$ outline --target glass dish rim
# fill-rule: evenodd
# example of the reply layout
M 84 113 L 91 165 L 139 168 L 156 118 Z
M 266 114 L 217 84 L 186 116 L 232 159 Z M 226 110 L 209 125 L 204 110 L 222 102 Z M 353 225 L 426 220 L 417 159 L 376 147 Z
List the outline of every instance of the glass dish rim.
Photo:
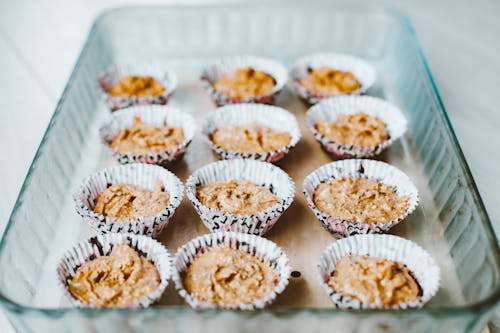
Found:
M 328 8 L 334 8 L 346 11 L 366 12 L 383 14 L 401 22 L 409 33 L 418 54 L 418 58 L 424 66 L 426 75 L 431 84 L 432 91 L 439 106 L 439 114 L 442 118 L 448 135 L 452 142 L 452 148 L 458 156 L 465 179 L 472 193 L 472 199 L 478 207 L 481 221 L 486 229 L 486 235 L 493 245 L 492 254 L 498 267 L 500 267 L 500 248 L 489 217 L 451 123 L 410 19 L 401 11 L 392 7 L 371 5 L 366 6 L 356 5 L 341 5 L 322 2 L 313 5 Z M 6 238 L 17 214 L 39 158 L 56 119 L 61 111 L 62 105 L 65 99 L 85 56 L 90 43 L 95 37 L 98 26 L 108 16 L 116 15 L 121 12 L 156 8 L 157 9 L 187 10 L 230 9 L 255 9 L 253 5 L 241 3 L 234 4 L 226 0 L 217 0 L 210 4 L 137 5 L 112 7 L 101 12 L 94 20 L 79 55 L 76 63 L 67 82 L 31 163 L 0 241 L 0 252 L 6 245 Z M 472 312 L 482 312 L 493 308 L 500 301 L 500 285 L 489 296 L 476 302 L 463 305 L 401 310 L 394 309 L 374 310 L 340 310 L 333 308 L 308 308 L 288 307 L 272 308 L 250 311 L 236 311 L 242 313 L 256 315 L 264 313 L 270 313 L 280 316 L 284 316 L 306 313 L 336 315 L 344 314 L 357 315 L 391 315 L 406 316 L 414 314 L 425 314 L 441 316 L 448 316 L 454 314 L 464 314 Z M 7 310 L 18 313 L 32 313 L 54 317 L 74 314 L 85 315 L 105 315 L 109 313 L 125 315 L 160 313 L 168 312 L 181 313 L 192 311 L 202 314 L 217 314 L 227 312 L 227 310 L 214 309 L 208 310 L 194 310 L 185 306 L 158 306 L 140 309 L 120 308 L 101 309 L 69 307 L 61 308 L 41 308 L 23 305 L 7 297 L 0 292 L 0 305 Z M 293 2 L 288 4 L 286 0 L 280 0 L 265 4 L 259 3 L 259 9 L 283 9 L 283 5 L 287 5 L 286 9 L 311 9 L 311 4 L 304 5 Z

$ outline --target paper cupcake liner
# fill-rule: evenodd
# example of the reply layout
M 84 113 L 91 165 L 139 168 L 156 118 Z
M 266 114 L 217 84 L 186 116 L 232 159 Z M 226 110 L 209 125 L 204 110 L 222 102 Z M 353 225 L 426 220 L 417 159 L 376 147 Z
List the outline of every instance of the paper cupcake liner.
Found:
M 274 225 L 283 212 L 288 208 L 294 199 L 295 189 L 295 185 L 292 179 L 281 169 L 269 163 L 246 159 L 234 159 L 211 163 L 195 171 L 188 179 L 186 183 L 186 192 L 187 196 L 193 205 L 206 227 L 213 232 L 218 231 L 233 231 L 258 235 L 262 235 L 269 231 Z M 249 215 L 235 215 L 216 210 L 205 206 L 198 200 L 196 190 L 197 186 L 204 185 L 219 181 L 227 181 L 229 180 L 245 180 L 253 182 L 268 189 L 278 198 L 279 202 L 265 210 L 255 214 Z
M 170 255 L 163 245 L 156 241 L 146 236 L 129 234 L 112 234 L 100 235 L 81 242 L 66 252 L 58 263 L 57 271 L 58 283 L 67 297 L 73 305 L 80 307 L 97 307 L 95 306 L 86 304 L 73 297 L 69 291 L 68 284 L 75 274 L 78 268 L 87 262 L 101 256 L 109 255 L 115 245 L 122 244 L 127 244 L 141 255 L 145 257 L 155 265 L 160 277 L 160 284 L 154 291 L 131 304 L 129 307 L 134 308 L 145 308 L 159 300 L 167 286 L 173 270 L 173 261 Z
M 192 140 L 195 134 L 196 126 L 194 118 L 189 114 L 172 107 L 156 105 L 144 105 L 131 107 L 112 113 L 106 123 L 100 128 L 99 133 L 102 141 L 116 157 L 121 164 L 135 163 L 161 164 L 172 161 L 185 152 Z M 183 128 L 184 140 L 180 146 L 170 150 L 166 150 L 156 153 L 153 152 L 144 154 L 123 153 L 109 146 L 122 130 L 133 126 L 135 118 L 139 118 L 143 122 L 153 125 L 157 127 L 165 125 Z
M 176 88 L 177 84 L 177 78 L 174 72 L 163 65 L 158 64 L 150 65 L 127 65 L 121 65 L 111 68 L 99 76 L 98 82 L 102 90 L 106 96 L 106 105 L 113 111 L 135 105 L 166 104 Z M 128 75 L 153 76 L 165 89 L 164 93 L 158 96 L 126 97 L 109 95 L 107 92 L 117 81 Z
M 307 111 L 306 120 L 308 126 L 318 142 L 323 146 L 325 150 L 340 158 L 350 158 L 355 157 L 359 158 L 377 155 L 392 145 L 398 139 L 403 136 L 407 128 L 407 122 L 405 117 L 401 111 L 395 106 L 388 102 L 378 98 L 369 96 L 352 96 L 339 96 L 326 99 L 313 106 Z M 389 135 L 389 138 L 376 146 L 365 146 L 341 143 L 328 138 L 316 130 L 316 123 L 320 120 L 331 122 L 335 122 L 337 118 L 340 114 L 353 114 L 360 111 L 379 118 L 386 124 Z
M 338 240 L 325 249 L 317 266 L 318 270 L 318 275 L 321 283 L 329 295 L 336 307 L 342 309 L 366 309 L 389 308 L 402 309 L 422 307 L 426 303 L 437 293 L 440 283 L 440 270 L 438 265 L 428 252 L 415 243 L 400 237 L 389 235 L 357 235 Z M 327 283 L 335 269 L 337 260 L 345 256 L 354 254 L 365 255 L 381 258 L 398 262 L 405 265 L 409 270 L 421 289 L 421 296 L 412 302 L 407 302 L 392 306 L 379 307 L 375 304 L 367 304 L 332 289 Z
M 217 308 L 217 305 L 201 301 L 188 293 L 184 286 L 183 280 L 186 272 L 191 263 L 201 254 L 212 248 L 223 246 L 228 246 L 233 249 L 242 249 L 269 264 L 278 274 L 278 282 L 273 292 L 249 304 L 240 304 L 227 307 L 226 309 L 241 310 L 247 310 L 260 309 L 272 303 L 276 298 L 287 286 L 291 270 L 289 260 L 284 251 L 273 242 L 258 236 L 233 232 L 218 232 L 200 236 L 190 241 L 177 250 L 174 261 L 174 267 L 172 279 L 179 294 L 192 308 L 197 309 Z
M 293 148 L 300 139 L 301 135 L 299 126 L 295 117 L 289 112 L 284 109 L 274 106 L 249 103 L 241 104 L 227 105 L 219 108 L 212 112 L 206 117 L 204 125 L 203 132 L 212 150 L 224 159 L 245 158 L 259 160 L 269 162 L 275 162 L 279 160 Z M 233 151 L 225 149 L 215 144 L 212 139 L 212 135 L 218 128 L 228 125 L 244 126 L 251 124 L 258 124 L 269 128 L 277 132 L 287 132 L 291 139 L 288 145 L 279 149 L 262 153 L 249 153 Z
M 326 230 L 341 237 L 357 234 L 379 233 L 386 232 L 391 228 L 404 220 L 407 216 L 413 212 L 418 205 L 419 199 L 417 189 L 408 176 L 400 170 L 386 163 L 374 160 L 352 159 L 348 159 L 327 164 L 315 170 L 305 178 L 303 185 L 303 192 L 305 196 L 309 207 L 313 212 Z M 410 196 L 409 204 L 404 214 L 391 221 L 382 223 L 361 223 L 343 220 L 339 218 L 328 215 L 317 208 L 313 200 L 315 190 L 322 183 L 334 178 L 341 178 L 344 177 L 363 178 L 373 180 L 388 185 L 392 186 L 398 196 Z
M 331 97 L 331 95 L 316 94 L 305 89 L 299 82 L 308 72 L 308 70 L 320 67 L 329 67 L 339 70 L 351 72 L 359 82 L 361 87 L 356 91 L 350 94 L 360 94 L 366 92 L 374 83 L 376 79 L 376 70 L 370 63 L 360 58 L 344 54 L 326 53 L 319 53 L 305 56 L 297 60 L 293 66 L 290 74 L 292 81 L 292 85 L 297 95 L 310 104 L 314 104 L 327 97 Z
M 128 164 L 102 170 L 84 179 L 79 188 L 73 196 L 77 213 L 98 233 L 126 233 L 150 235 L 154 237 L 160 234 L 163 229 L 167 224 L 182 200 L 183 194 L 183 186 L 181 182 L 173 173 L 159 166 L 143 164 Z M 152 190 L 157 179 L 163 183 L 165 192 L 169 193 L 169 201 L 167 206 L 154 216 L 146 217 L 142 217 L 132 220 L 116 220 L 93 211 L 97 197 L 111 185 L 124 184 L 129 184 Z
M 251 56 L 242 56 L 238 57 L 223 58 L 214 62 L 202 71 L 201 79 L 207 91 L 216 105 L 221 106 L 226 104 L 245 103 L 257 103 L 272 104 L 276 96 L 284 87 L 287 81 L 287 72 L 284 66 L 275 60 L 270 58 Z M 274 88 L 267 94 L 263 96 L 247 98 L 232 98 L 218 92 L 213 88 L 213 84 L 222 76 L 244 67 L 250 67 L 256 70 L 262 71 L 273 77 L 276 83 Z

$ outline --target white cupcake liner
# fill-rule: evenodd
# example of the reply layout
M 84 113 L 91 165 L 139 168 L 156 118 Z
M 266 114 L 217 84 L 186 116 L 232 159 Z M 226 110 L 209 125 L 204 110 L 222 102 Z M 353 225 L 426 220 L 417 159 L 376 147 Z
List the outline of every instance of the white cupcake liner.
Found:
M 407 216 L 413 212 L 418 205 L 419 199 L 417 189 L 408 176 L 400 170 L 386 163 L 374 160 L 358 159 L 348 159 L 329 163 L 315 170 L 304 179 L 303 186 L 303 192 L 305 196 L 309 207 L 313 212 L 326 230 L 341 237 L 357 234 L 379 233 L 386 232 L 391 228 L 404 220 Z M 314 192 L 320 184 L 334 178 L 341 178 L 343 177 L 363 178 L 373 180 L 388 185 L 392 186 L 398 196 L 409 196 L 409 205 L 404 214 L 391 221 L 383 223 L 361 223 L 343 220 L 337 217 L 330 216 L 317 208 L 313 200 L 314 196 Z
M 437 293 L 440 283 L 440 270 L 438 265 L 429 253 L 414 242 L 392 235 L 356 235 L 339 240 L 327 247 L 323 253 L 317 266 L 318 270 L 318 275 L 321 283 L 329 295 L 336 307 L 342 309 L 366 309 L 389 308 L 399 309 L 416 308 L 422 307 L 426 303 Z M 421 294 L 418 299 L 412 302 L 406 302 L 391 306 L 380 307 L 375 304 L 367 304 L 332 289 L 327 283 L 335 269 L 337 260 L 347 255 L 366 255 L 381 258 L 398 262 L 405 265 L 409 270 L 421 289 Z
M 115 245 L 122 244 L 127 244 L 141 255 L 145 257 L 155 265 L 160 277 L 160 284 L 154 291 L 131 304 L 129 307 L 134 308 L 145 308 L 159 300 L 167 286 L 173 271 L 173 261 L 170 255 L 163 245 L 156 241 L 146 236 L 129 234 L 118 234 L 113 233 L 109 234 L 96 236 L 81 242 L 66 252 L 58 263 L 57 271 L 58 283 L 67 297 L 73 305 L 80 307 L 88 307 L 95 308 L 96 306 L 86 304 L 73 297 L 68 288 L 68 284 L 72 279 L 78 268 L 87 262 L 101 256 L 109 255 Z
M 162 104 L 166 104 L 177 87 L 177 77 L 173 71 L 160 64 L 138 65 L 125 64 L 117 66 L 111 68 L 99 76 L 98 82 L 102 90 L 106 96 L 106 105 L 113 111 L 134 105 Z M 148 76 L 154 77 L 165 89 L 164 93 L 158 96 L 126 97 L 110 95 L 106 92 L 117 82 L 122 78 L 129 75 Z
M 290 75 L 292 80 L 292 84 L 295 91 L 299 96 L 310 104 L 314 104 L 327 97 L 331 97 L 331 95 L 316 94 L 305 89 L 298 81 L 306 76 L 309 69 L 314 69 L 320 67 L 329 67 L 338 70 L 351 72 L 356 78 L 360 84 L 361 88 L 350 94 L 360 94 L 366 92 L 374 83 L 376 79 L 376 70 L 370 63 L 360 58 L 344 54 L 326 53 L 319 53 L 305 56 L 297 60 L 293 66 Z
M 143 234 L 155 237 L 159 235 L 170 219 L 179 205 L 183 197 L 183 186 L 180 180 L 171 172 L 161 167 L 155 165 L 141 164 L 129 164 L 125 165 L 113 167 L 99 171 L 83 180 L 79 188 L 73 195 L 76 211 L 97 233 L 122 233 Z M 121 184 L 130 184 L 153 191 L 156 180 L 160 180 L 163 184 L 164 190 L 169 196 L 168 205 L 162 210 L 154 216 L 146 217 L 142 217 L 132 220 L 116 220 L 94 212 L 93 210 L 98 196 L 110 186 Z
M 224 159 L 245 158 L 269 162 L 276 162 L 285 156 L 297 143 L 300 139 L 301 135 L 299 126 L 295 117 L 288 111 L 279 107 L 267 105 L 248 103 L 243 104 L 236 104 L 223 106 L 208 114 L 205 120 L 203 132 L 212 150 Z M 260 153 L 247 153 L 228 150 L 221 147 L 215 144 L 212 139 L 212 135 L 217 129 L 228 125 L 243 126 L 252 124 L 258 124 L 269 128 L 277 132 L 287 132 L 291 139 L 288 145 L 277 150 Z
M 379 98 L 368 96 L 344 95 L 326 99 L 313 106 L 307 111 L 306 120 L 308 126 L 318 142 L 323 146 L 325 150 L 340 158 L 353 157 L 370 157 L 379 154 L 390 146 L 398 139 L 403 136 L 407 129 L 407 121 L 404 115 L 397 107 L 390 103 Z M 337 118 L 340 114 L 353 114 L 361 111 L 368 115 L 380 118 L 386 125 L 389 134 L 389 138 L 376 146 L 365 146 L 341 143 L 328 138 L 321 134 L 316 128 L 316 124 L 320 119 L 329 122 L 335 122 Z
M 240 304 L 227 307 L 226 309 L 241 310 L 247 310 L 260 309 L 272 303 L 276 298 L 288 285 L 291 269 L 288 258 L 285 252 L 273 242 L 258 236 L 233 232 L 218 232 L 197 237 L 180 247 L 175 256 L 174 263 L 174 267 L 172 279 L 179 294 L 192 308 L 197 309 L 217 308 L 217 305 L 201 301 L 188 293 L 184 287 L 183 280 L 187 270 L 191 263 L 201 254 L 212 248 L 223 246 L 227 246 L 233 249 L 242 249 L 269 264 L 278 274 L 278 282 L 273 292 L 249 304 Z
M 284 87 L 287 81 L 287 71 L 283 65 L 274 59 L 262 57 L 250 56 L 240 56 L 238 57 L 231 57 L 219 59 L 211 64 L 201 72 L 201 79 L 207 91 L 216 105 L 221 106 L 226 104 L 245 103 L 259 103 L 272 104 L 276 96 Z M 213 84 L 221 77 L 236 70 L 245 67 L 250 67 L 256 70 L 262 71 L 273 77 L 276 83 L 273 89 L 267 94 L 263 96 L 248 98 L 232 98 L 218 92 L 213 88 Z
M 206 227 L 213 232 L 220 231 L 233 231 L 258 235 L 263 235 L 271 229 L 284 211 L 288 208 L 294 199 L 295 189 L 295 185 L 292 179 L 281 169 L 269 163 L 246 159 L 234 159 L 211 163 L 197 170 L 190 176 L 186 182 L 186 192 L 187 196 L 193 205 Z M 247 215 L 235 215 L 216 210 L 205 206 L 197 199 L 197 186 L 204 185 L 220 181 L 227 181 L 229 180 L 245 180 L 253 182 L 268 189 L 278 198 L 279 202 L 265 210 L 255 214 Z
M 185 152 L 194 137 L 196 130 L 196 124 L 194 119 L 189 113 L 183 112 L 176 108 L 159 105 L 145 105 L 141 106 L 134 106 L 112 113 L 106 123 L 100 128 L 99 133 L 102 141 L 116 157 L 121 164 L 135 163 L 161 164 L 172 161 Z M 157 153 L 152 152 L 144 154 L 123 153 L 109 146 L 121 131 L 133 126 L 135 118 L 139 118 L 143 122 L 159 127 L 165 125 L 183 128 L 184 140 L 180 145 L 173 149 L 164 151 Z

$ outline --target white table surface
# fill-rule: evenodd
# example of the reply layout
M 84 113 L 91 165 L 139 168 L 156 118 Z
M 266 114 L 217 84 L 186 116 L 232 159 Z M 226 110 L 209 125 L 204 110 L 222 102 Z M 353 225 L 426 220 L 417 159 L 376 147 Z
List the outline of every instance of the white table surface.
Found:
M 0 1 L 0 93 L 2 105 L 0 112 L 0 152 L 2 152 L 0 166 L 0 235 L 2 234 L 21 185 L 53 111 L 79 53 L 94 17 L 102 10 L 124 4 L 134 4 L 134 1 L 107 0 L 53 0 L 49 1 L 23 0 L 4 1 Z M 429 0 L 415 1 L 406 0 L 396 1 L 349 1 L 354 2 L 386 5 L 400 9 L 408 15 L 413 23 L 448 113 L 498 235 L 500 230 L 500 182 L 498 169 L 500 165 L 500 110 L 497 96 L 500 88 L 500 1 Z M 0 332 L 14 332 L 0 311 Z M 184 1 L 153 1 L 157 3 L 188 2 Z

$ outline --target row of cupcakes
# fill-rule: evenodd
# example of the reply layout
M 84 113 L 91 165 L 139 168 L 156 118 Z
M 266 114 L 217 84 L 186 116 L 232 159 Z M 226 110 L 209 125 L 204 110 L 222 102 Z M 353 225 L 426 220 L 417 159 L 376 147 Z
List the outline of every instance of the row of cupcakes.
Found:
M 239 103 L 261 103 L 272 104 L 277 94 L 284 88 L 288 80 L 288 74 L 286 68 L 279 62 L 270 58 L 251 56 L 240 56 L 219 59 L 202 70 L 201 79 L 206 89 L 216 104 L 221 105 Z M 375 82 L 376 74 L 374 67 L 364 60 L 350 55 L 327 53 L 307 55 L 297 60 L 290 71 L 292 85 L 298 96 L 308 102 L 313 104 L 327 97 L 346 94 L 357 94 L 364 93 Z M 176 88 L 178 80 L 173 71 L 161 65 L 122 65 L 112 68 L 99 76 L 98 81 L 102 90 L 106 95 L 106 101 L 109 108 L 113 111 L 133 105 L 140 104 L 166 104 Z
M 168 251 L 159 243 L 148 236 L 128 234 L 110 234 L 94 237 L 80 243 L 66 252 L 60 261 L 57 270 L 58 281 L 65 294 L 74 305 L 81 307 L 147 307 L 160 300 L 171 278 L 179 295 L 194 309 L 213 308 L 248 310 L 263 308 L 274 301 L 279 294 L 287 287 L 291 269 L 286 253 L 273 242 L 258 236 L 232 232 L 218 232 L 197 237 L 179 248 L 173 260 Z M 356 235 L 335 242 L 326 248 L 319 259 L 317 266 L 319 280 L 337 308 L 344 309 L 372 308 L 377 309 L 392 308 L 399 309 L 421 307 L 435 295 L 439 287 L 440 279 L 439 268 L 429 254 L 415 243 L 396 236 L 386 235 Z
M 379 98 L 367 96 L 340 96 L 327 99 L 315 105 L 308 110 L 306 118 L 308 126 L 318 142 L 328 151 L 338 157 L 368 157 L 380 154 L 405 133 L 407 126 L 406 118 L 398 108 Z M 275 106 L 248 103 L 228 105 L 218 108 L 206 116 L 202 132 L 212 150 L 224 159 L 247 158 L 271 162 L 276 162 L 291 150 L 299 141 L 301 137 L 300 129 L 296 118 L 286 110 Z M 109 119 L 99 130 L 102 142 L 112 151 L 120 163 L 137 163 L 160 164 L 174 160 L 186 151 L 196 132 L 196 123 L 192 116 L 173 107 L 154 105 L 130 107 L 111 114 Z
M 328 232 L 344 237 L 354 234 L 387 232 L 390 228 L 404 220 L 418 206 L 418 191 L 407 175 L 395 167 L 380 161 L 357 159 L 348 159 L 327 164 L 319 168 L 306 177 L 303 184 L 303 191 L 309 207 Z M 270 230 L 293 201 L 295 193 L 295 184 L 288 174 L 278 167 L 269 163 L 245 159 L 235 159 L 211 163 L 194 171 L 185 183 L 187 196 L 207 228 L 212 231 L 234 231 L 262 235 Z M 183 198 L 184 187 L 181 181 L 171 172 L 159 166 L 135 163 L 104 169 L 84 179 L 74 196 L 76 211 L 97 233 L 131 233 L 157 236 L 168 223 Z

